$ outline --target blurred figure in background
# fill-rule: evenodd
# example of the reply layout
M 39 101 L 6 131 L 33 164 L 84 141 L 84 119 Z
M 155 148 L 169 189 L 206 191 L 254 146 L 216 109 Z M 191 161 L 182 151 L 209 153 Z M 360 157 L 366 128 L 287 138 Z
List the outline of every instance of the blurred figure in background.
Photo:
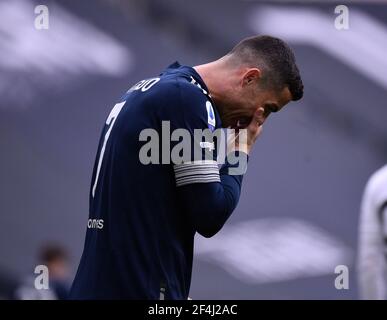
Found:
M 18 278 L 12 273 L 11 273 L 6 270 L 4 270 L 0 265 L 0 300 L 8 300 L 13 299 L 15 291 L 19 284 Z
M 387 246 L 387 165 L 386 165 L 372 175 L 366 186 L 362 201 L 360 221 L 358 268 L 358 274 L 360 293 L 361 299 L 386 299 L 387 276 L 386 278 Z
M 50 244 L 41 248 L 38 259 L 39 264 L 44 265 L 48 268 L 49 276 L 49 289 L 35 289 L 35 280 L 38 275 L 30 276 L 23 281 L 22 285 L 18 287 L 15 293 L 15 298 L 22 300 L 64 300 L 68 298 L 69 288 L 69 257 L 67 251 L 62 246 L 54 244 Z

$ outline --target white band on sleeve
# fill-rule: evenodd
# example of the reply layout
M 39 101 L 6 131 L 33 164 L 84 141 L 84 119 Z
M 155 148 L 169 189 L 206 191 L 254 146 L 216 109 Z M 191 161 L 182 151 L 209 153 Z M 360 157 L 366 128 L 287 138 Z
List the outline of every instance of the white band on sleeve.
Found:
M 216 161 L 210 160 L 201 160 L 197 161 L 187 162 L 175 165 L 174 169 L 176 181 L 176 185 L 179 187 L 184 185 L 196 183 L 201 183 L 220 182 L 219 171 L 218 165 Z

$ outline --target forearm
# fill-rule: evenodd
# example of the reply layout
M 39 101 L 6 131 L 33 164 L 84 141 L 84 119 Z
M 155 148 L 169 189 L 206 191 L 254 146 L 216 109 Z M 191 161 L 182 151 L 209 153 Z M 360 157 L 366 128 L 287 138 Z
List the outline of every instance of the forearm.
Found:
M 200 183 L 186 185 L 179 188 L 180 197 L 190 220 L 197 232 L 206 237 L 210 237 L 214 235 L 221 229 L 236 207 L 238 203 L 241 191 L 242 182 L 243 178 L 243 174 L 230 174 L 234 168 L 234 173 L 244 173 L 245 168 L 236 169 L 239 164 L 232 164 L 228 162 L 220 171 L 220 182 Z M 242 158 L 247 162 L 247 157 L 245 154 Z

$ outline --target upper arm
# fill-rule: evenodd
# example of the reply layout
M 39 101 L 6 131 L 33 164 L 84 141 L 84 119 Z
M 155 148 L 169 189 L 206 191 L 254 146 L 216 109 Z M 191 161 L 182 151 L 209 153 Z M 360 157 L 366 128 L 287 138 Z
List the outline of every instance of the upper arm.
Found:
M 212 236 L 220 230 L 236 206 L 239 199 L 242 176 L 230 176 L 226 174 L 227 168 L 220 170 L 216 161 L 218 148 L 222 138 L 222 130 L 215 130 L 219 118 L 211 102 L 198 88 L 190 84 L 185 84 L 180 90 L 180 100 L 175 111 L 176 115 L 171 122 L 171 132 L 182 129 L 187 135 L 185 141 L 171 141 L 172 156 L 178 154 L 172 149 L 185 146 L 186 155 L 180 159 L 173 159 L 173 166 L 178 194 L 181 202 L 184 206 L 184 210 L 197 232 L 206 237 Z
M 177 187 L 197 183 L 203 183 L 220 182 L 218 165 L 216 161 L 217 155 L 217 145 L 220 140 L 220 131 L 214 131 L 217 122 L 214 108 L 210 100 L 194 84 L 186 83 L 182 84 L 178 82 L 178 94 L 177 103 L 172 110 L 171 121 L 171 158 L 176 180 Z

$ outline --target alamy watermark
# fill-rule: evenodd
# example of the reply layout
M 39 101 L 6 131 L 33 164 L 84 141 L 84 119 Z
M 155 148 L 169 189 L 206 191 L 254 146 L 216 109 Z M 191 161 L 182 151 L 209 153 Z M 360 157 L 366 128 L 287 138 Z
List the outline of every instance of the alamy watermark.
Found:
M 39 5 L 34 8 L 34 12 L 36 15 L 34 22 L 35 29 L 40 30 L 48 30 L 49 28 L 49 10 L 47 6 L 45 5 Z
M 348 30 L 349 28 L 349 8 L 345 5 L 339 5 L 335 7 L 334 12 L 335 14 L 339 14 L 338 15 L 335 19 L 335 28 L 338 30 Z
M 334 271 L 337 275 L 334 282 L 334 285 L 337 290 L 348 290 L 349 288 L 349 270 L 348 266 L 344 265 L 340 265 L 336 266 Z
M 49 288 L 49 270 L 47 266 L 45 265 L 37 265 L 35 268 L 34 273 L 38 275 L 35 278 L 34 285 L 35 289 L 40 290 L 48 290 Z
M 241 129 L 237 131 L 233 129 L 218 129 L 214 130 L 206 129 L 194 129 L 192 134 L 190 130 L 183 128 L 178 128 L 171 131 L 171 123 L 168 121 L 162 121 L 161 126 L 161 137 L 158 130 L 151 128 L 142 129 L 139 136 L 139 141 L 145 142 L 139 150 L 139 160 L 143 165 L 156 164 L 172 164 L 176 165 L 193 161 L 204 161 L 213 160 L 219 151 L 223 151 L 217 159 L 218 165 L 229 163 L 228 173 L 231 175 L 240 175 L 245 173 L 247 158 L 245 154 L 241 153 L 234 153 L 234 151 L 248 151 L 242 147 L 247 145 L 247 129 Z

